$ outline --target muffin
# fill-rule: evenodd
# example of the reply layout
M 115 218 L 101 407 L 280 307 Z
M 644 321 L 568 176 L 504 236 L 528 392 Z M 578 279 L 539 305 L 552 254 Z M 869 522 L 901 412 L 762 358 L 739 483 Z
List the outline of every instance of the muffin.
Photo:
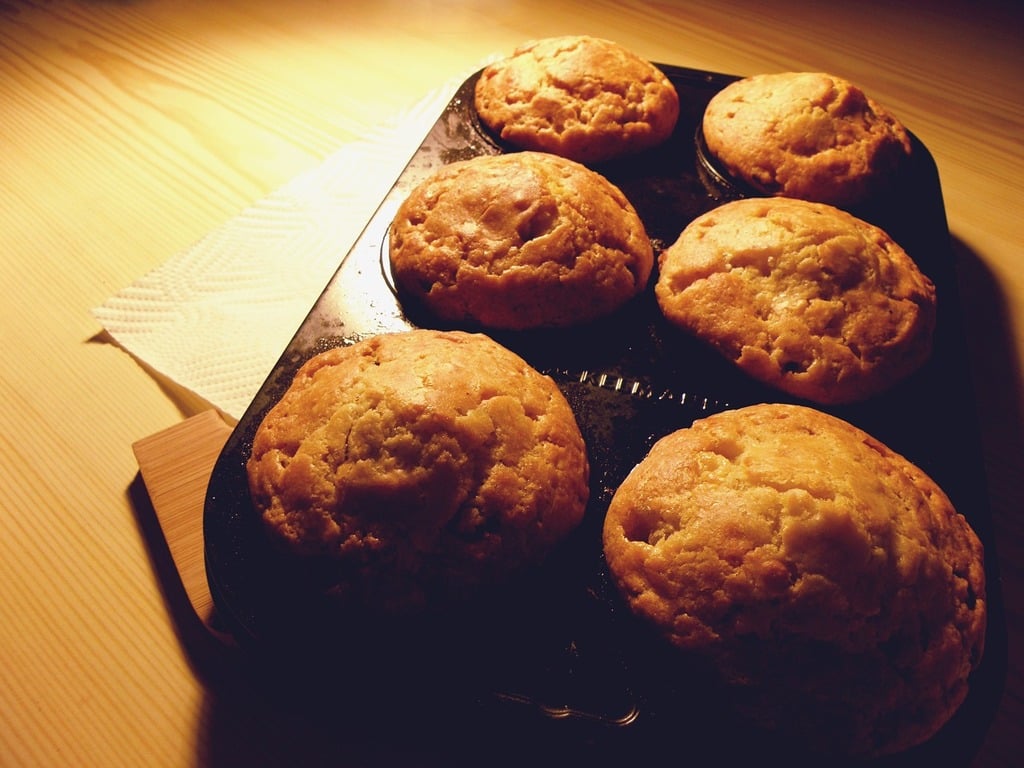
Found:
M 881 229 L 829 205 L 785 198 L 750 198 L 727 203 L 692 220 L 675 243 L 660 254 L 655 296 L 666 319 L 714 348 L 749 376 L 792 395 L 821 404 L 848 403 L 866 399 L 887 390 L 919 368 L 931 353 L 936 314 L 936 293 L 932 281 L 922 274 L 910 256 Z
M 555 383 L 485 335 L 418 329 L 380 336 L 322 352 L 304 364 L 281 399 L 269 410 L 255 433 L 247 470 L 251 496 L 271 542 L 292 561 L 326 574 L 324 593 L 341 605 L 378 614 L 404 615 L 470 598 L 488 586 L 504 583 L 517 571 L 541 561 L 581 522 L 589 492 L 585 446 L 572 411 Z
M 846 207 L 858 206 L 890 188 L 911 153 L 911 139 L 905 127 L 889 112 L 849 81 L 829 74 L 813 72 L 788 72 L 757 75 L 732 82 L 711 98 L 702 119 L 703 139 L 711 159 L 730 176 L 763 194 L 799 198 Z
M 901 751 L 929 739 L 948 720 L 966 697 L 969 675 L 981 660 L 987 621 L 982 544 L 940 488 L 915 465 L 850 424 L 806 406 L 766 404 L 722 412 L 662 438 L 615 492 L 604 523 L 603 540 L 608 568 L 633 612 L 683 655 L 707 661 L 732 691 L 739 711 L 773 733 L 816 752 L 872 756 Z
M 653 267 L 653 248 L 640 217 L 621 191 L 603 176 L 575 162 L 552 154 L 525 151 L 504 155 L 478 157 L 445 165 L 411 191 L 396 213 L 389 234 L 390 269 L 402 302 L 425 309 L 438 320 L 490 329 L 521 329 L 567 326 L 584 323 L 613 312 L 646 287 Z
M 673 85 L 660 69 L 615 42 L 587 36 L 560 36 L 530 42 L 516 49 L 510 56 L 484 68 L 475 87 L 475 108 L 482 122 L 502 139 L 519 148 L 549 152 L 585 163 L 596 163 L 631 155 L 664 142 L 672 133 L 679 115 L 679 97 Z

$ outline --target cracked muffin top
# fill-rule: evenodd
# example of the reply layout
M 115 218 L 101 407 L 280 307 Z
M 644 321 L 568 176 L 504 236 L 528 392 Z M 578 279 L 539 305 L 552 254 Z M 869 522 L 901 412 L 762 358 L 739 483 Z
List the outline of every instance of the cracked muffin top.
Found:
M 949 718 L 966 696 L 969 674 L 981 660 L 986 622 L 984 562 L 980 540 L 940 488 L 917 466 L 851 424 L 803 405 L 765 404 L 722 412 L 662 438 L 615 492 L 604 525 L 604 550 L 612 576 L 631 608 L 678 649 L 707 658 L 735 690 L 738 707 L 762 725 L 799 739 L 813 749 L 875 755 L 902 750 L 932 736 Z
M 401 299 L 420 306 L 442 320 L 488 328 L 511 329 L 569 326 L 607 315 L 644 290 L 653 268 L 653 249 L 641 219 L 623 193 L 603 176 L 576 162 L 552 154 L 526 151 L 503 155 L 481 156 L 444 166 L 414 188 L 395 213 L 390 232 L 390 267 Z
M 632 154 L 662 143 L 672 134 L 679 115 L 679 97 L 672 83 L 657 67 L 615 42 L 587 36 L 561 36 L 532 41 L 517 48 L 510 56 L 484 68 L 475 88 L 475 107 L 483 123 L 504 140 L 520 148 L 554 153 L 585 163 L 597 163 Z
M 252 499 L 272 540 L 285 552 L 327 570 L 330 595 L 340 603 L 392 614 L 414 611 L 461 597 L 501 581 L 525 565 L 538 563 L 581 522 L 589 492 L 586 450 L 572 411 L 555 383 L 485 335 L 415 330 L 379 336 L 318 354 L 302 366 L 282 398 L 271 408 L 256 431 L 247 468 Z
M 660 273 L 654 291 L 665 318 L 713 347 L 748 375 L 782 391 L 813 402 L 831 404 L 861 401 L 886 390 L 920 367 L 931 353 L 936 311 L 936 289 L 908 254 L 881 229 L 829 205 L 785 198 L 752 198 L 727 203 L 693 220 L 659 258 Z
M 730 175 L 763 193 L 805 199 L 845 207 L 858 205 L 888 187 L 911 152 L 910 136 L 903 125 L 889 112 L 848 80 L 824 73 L 810 72 L 787 72 L 756 75 L 733 82 L 717 93 L 707 105 L 702 122 L 703 138 L 710 153 Z

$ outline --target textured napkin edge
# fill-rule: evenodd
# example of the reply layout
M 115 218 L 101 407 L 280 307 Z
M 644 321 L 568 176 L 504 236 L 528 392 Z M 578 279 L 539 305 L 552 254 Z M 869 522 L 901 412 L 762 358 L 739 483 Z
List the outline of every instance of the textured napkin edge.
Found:
M 154 377 L 165 377 L 233 421 L 240 419 L 316 300 L 429 131 L 470 71 L 428 94 L 417 103 L 386 121 L 366 138 L 344 145 L 321 163 L 273 191 L 90 311 L 112 342 L 134 358 Z M 299 281 L 291 264 L 279 263 L 257 277 L 260 281 L 284 281 L 289 296 L 275 299 L 272 306 L 253 307 L 244 287 L 218 272 L 220 250 L 228 249 L 233 228 L 254 225 L 283 211 L 301 211 L 317 238 L 333 237 L 338 258 L 303 273 Z M 191 334 L 190 314 L 199 310 L 220 322 L 216 334 Z M 255 335 L 246 314 L 238 310 L 268 312 L 273 317 Z M 188 285 L 192 293 L 184 298 L 165 288 L 171 277 Z M 348 189 L 324 190 L 324 186 L 347 179 Z M 145 320 L 133 316 L 133 307 L 148 306 Z M 372 182 L 372 194 L 365 189 Z

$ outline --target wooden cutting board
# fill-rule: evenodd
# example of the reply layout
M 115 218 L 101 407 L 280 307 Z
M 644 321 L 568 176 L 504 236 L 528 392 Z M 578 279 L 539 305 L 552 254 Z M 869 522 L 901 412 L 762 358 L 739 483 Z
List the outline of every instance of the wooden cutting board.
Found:
M 200 620 L 215 635 L 227 640 L 215 621 L 214 606 L 206 578 L 202 521 L 207 485 L 215 463 L 232 429 L 213 409 L 134 443 L 132 447 L 156 516 L 187 595 Z

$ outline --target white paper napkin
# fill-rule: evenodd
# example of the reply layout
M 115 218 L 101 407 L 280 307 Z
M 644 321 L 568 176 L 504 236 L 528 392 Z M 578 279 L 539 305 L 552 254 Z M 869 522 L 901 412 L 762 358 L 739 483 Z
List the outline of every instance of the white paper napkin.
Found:
M 232 419 L 240 418 L 330 278 L 459 85 L 461 79 L 438 90 L 364 140 L 345 146 L 321 165 L 280 188 L 94 309 L 93 314 L 115 343 L 153 369 L 191 391 Z

